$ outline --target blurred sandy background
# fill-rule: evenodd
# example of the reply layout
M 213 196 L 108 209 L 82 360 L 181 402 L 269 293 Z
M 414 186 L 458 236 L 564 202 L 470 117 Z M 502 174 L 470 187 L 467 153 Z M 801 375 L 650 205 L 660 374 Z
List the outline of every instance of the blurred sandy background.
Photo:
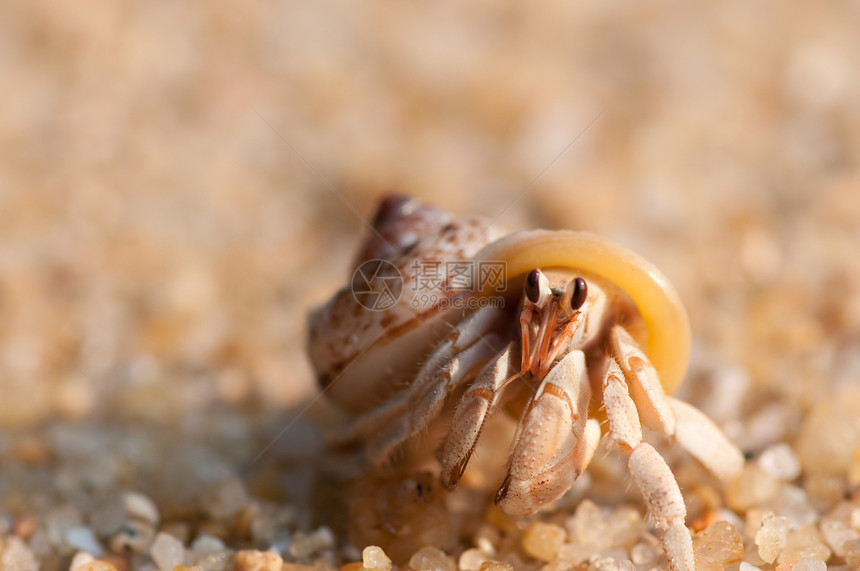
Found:
M 352 3 L 172 2 L 6 3 L 0 10 L 0 433 L 0 465 L 8 468 L 0 496 L 10 512 L 43 500 L 53 471 L 65 462 L 61 433 L 97 426 L 104 451 L 118 449 L 110 429 L 134 423 L 148 435 L 174 425 L 170 446 L 206 437 L 226 449 L 233 442 L 266 442 L 316 389 L 303 351 L 306 312 L 345 282 L 350 258 L 381 193 L 396 188 L 458 212 L 481 213 L 509 226 L 586 229 L 606 234 L 650 258 L 675 281 L 691 312 L 696 344 L 690 383 L 712 389 L 724 381 L 734 388 L 723 410 L 709 410 L 742 440 L 741 419 L 768 402 L 789 402 L 795 415 L 770 440 L 789 438 L 812 404 L 860 383 L 860 169 L 860 4 L 853 2 L 576 2 L 535 5 L 486 2 Z M 45 470 L 25 494 L 17 484 L 21 461 Z M 113 468 L 124 483 L 135 482 L 135 469 Z M 258 447 L 226 453 L 246 462 Z M 847 445 L 860 441 L 856 424 Z

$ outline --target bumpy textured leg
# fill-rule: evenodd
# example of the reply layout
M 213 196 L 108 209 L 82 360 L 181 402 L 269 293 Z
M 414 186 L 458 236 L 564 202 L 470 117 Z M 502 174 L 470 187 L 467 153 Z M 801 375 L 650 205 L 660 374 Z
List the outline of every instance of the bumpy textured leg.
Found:
M 483 338 L 492 327 L 493 322 L 498 318 L 498 310 L 489 307 L 480 309 L 455 326 L 450 335 L 445 338 L 428 357 L 414 379 L 404 379 L 410 382 L 408 386 L 378 406 L 364 413 L 357 418 L 334 438 L 332 444 L 337 445 L 345 445 L 377 436 L 382 430 L 393 422 L 397 422 L 397 418 L 409 413 L 420 392 L 424 389 L 426 384 L 438 381 L 438 373 L 451 369 L 451 363 L 457 355 L 476 343 L 488 343 Z M 356 395 L 356 398 L 372 398 L 372 395 Z M 465 374 L 467 371 L 457 368 Z
M 623 328 L 616 326 L 611 335 L 613 352 L 629 385 L 631 394 L 643 423 L 648 427 L 673 437 L 685 449 L 715 475 L 724 480 L 729 480 L 742 469 L 744 461 L 741 453 L 712 421 L 694 407 L 664 394 L 654 367 Z
M 571 351 L 556 364 L 545 377 L 521 419 L 507 476 L 496 496 L 496 502 L 510 515 L 529 515 L 564 494 L 590 461 L 600 436 L 599 424 L 593 420 L 586 422 L 590 392 L 584 356 L 581 351 Z
M 603 383 L 604 401 L 611 435 L 621 449 L 628 457 L 628 466 L 633 479 L 643 496 L 656 526 L 664 532 L 663 538 L 664 548 L 670 568 L 674 570 L 695 570 L 691 535 L 685 525 L 686 509 L 679 487 L 668 465 L 652 446 L 641 441 L 642 433 L 636 404 L 629 394 L 622 370 L 614 360 L 610 359 Z
M 512 345 L 510 342 L 505 350 L 489 363 L 464 393 L 455 411 L 450 430 L 440 451 L 441 473 L 442 484 L 452 489 L 458 483 L 473 452 L 485 422 L 494 409 L 501 391 L 513 378 L 510 373 L 512 369 L 511 362 Z
M 467 374 L 488 361 L 497 353 L 500 341 L 496 336 L 478 341 L 455 354 L 446 355 L 447 360 L 423 366 L 414 382 L 415 389 L 411 390 L 407 410 L 400 417 L 393 420 L 389 428 L 373 440 L 367 448 L 367 456 L 373 464 L 380 464 L 386 461 L 394 450 L 410 437 L 418 434 L 425 430 L 441 411 L 447 397 L 460 383 L 471 378 Z

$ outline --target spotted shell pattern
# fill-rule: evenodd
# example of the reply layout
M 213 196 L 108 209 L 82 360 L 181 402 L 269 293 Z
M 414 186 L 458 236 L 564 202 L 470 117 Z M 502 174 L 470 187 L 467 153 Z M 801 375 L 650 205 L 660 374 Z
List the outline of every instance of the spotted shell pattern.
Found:
M 430 260 L 470 260 L 483 247 L 499 238 L 502 233 L 485 218 L 474 216 L 453 217 L 442 209 L 400 196 L 389 196 L 382 200 L 372 224 L 373 232 L 354 260 L 353 269 L 373 260 L 383 260 L 391 263 L 403 280 L 403 291 L 409 291 L 413 264 L 417 259 Z M 355 298 L 351 284 L 347 284 L 327 303 L 313 312 L 310 320 L 309 353 L 320 383 L 324 387 L 343 374 L 346 368 L 374 345 L 384 343 L 386 339 L 400 335 L 413 323 L 426 321 L 428 313 L 436 311 L 432 306 L 415 308 L 410 295 L 401 295 L 394 305 L 382 311 L 370 311 Z M 338 388 L 330 387 L 330 396 L 337 400 Z M 445 294 L 443 287 L 427 293 Z M 340 378 L 339 384 L 351 384 L 358 381 L 347 382 Z

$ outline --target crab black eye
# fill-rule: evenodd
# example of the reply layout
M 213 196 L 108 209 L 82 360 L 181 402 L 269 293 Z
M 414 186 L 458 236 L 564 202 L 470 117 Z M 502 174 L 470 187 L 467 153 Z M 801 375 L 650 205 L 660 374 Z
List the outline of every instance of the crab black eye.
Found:
M 524 293 L 531 303 L 537 303 L 540 297 L 540 272 L 537 268 L 527 274 L 524 284 Z
M 573 285 L 573 289 L 571 294 L 570 305 L 573 310 L 578 310 L 585 302 L 587 295 L 587 285 L 584 279 L 580 277 L 577 277 Z

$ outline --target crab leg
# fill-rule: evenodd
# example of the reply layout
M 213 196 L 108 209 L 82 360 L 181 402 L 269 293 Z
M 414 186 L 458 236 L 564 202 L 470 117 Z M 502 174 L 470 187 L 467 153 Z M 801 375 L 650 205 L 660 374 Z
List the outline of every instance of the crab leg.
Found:
M 446 370 L 460 370 L 460 367 L 452 367 L 452 360 L 469 347 L 482 340 L 498 317 L 498 310 L 488 307 L 476 311 L 464 319 L 434 351 L 426 360 L 411 384 L 378 406 L 366 412 L 349 424 L 340 434 L 333 438 L 332 444 L 341 446 L 373 437 L 399 416 L 407 414 L 425 385 L 432 383 L 445 374 Z M 462 375 L 468 371 L 462 370 Z
M 487 341 L 479 341 L 465 349 L 445 363 L 441 368 L 429 374 L 429 378 L 419 377 L 416 381 L 422 383 L 418 387 L 424 390 L 411 391 L 407 409 L 399 418 L 394 419 L 389 429 L 374 438 L 367 448 L 367 455 L 372 463 L 378 465 L 384 463 L 404 441 L 424 431 L 439 414 L 447 397 L 461 382 L 473 378 L 465 375 L 476 367 L 490 359 L 498 351 Z
M 632 398 L 636 405 L 643 423 L 649 428 L 663 433 L 670 436 L 674 434 L 675 426 L 675 417 L 670 408 L 663 388 L 651 363 L 629 334 L 623 327 L 617 325 L 612 328 L 610 335 L 611 352 L 620 366 L 629 385 Z
M 410 402 L 412 395 L 407 389 L 399 393 L 394 397 L 384 402 L 373 409 L 363 414 L 343 428 L 341 433 L 333 436 L 329 439 L 329 444 L 336 447 L 341 446 L 347 446 L 351 444 L 368 438 L 376 434 L 398 416 L 403 415 Z
M 590 392 L 584 354 L 576 349 L 567 354 L 554 366 L 543 380 L 522 418 L 507 475 L 496 496 L 496 503 L 511 515 L 529 515 L 564 494 L 589 463 L 600 436 L 599 424 L 593 419 L 586 422 Z
M 675 398 L 666 396 L 657 378 L 657 372 L 623 327 L 615 326 L 611 335 L 613 352 L 622 368 L 630 387 L 631 393 L 643 422 L 648 426 L 674 438 L 678 443 L 715 475 L 722 480 L 729 480 L 742 469 L 744 461 L 742 453 L 728 440 L 720 429 L 699 410 Z
M 502 389 L 517 376 L 509 375 L 512 368 L 511 357 L 512 343 L 509 343 L 502 353 L 487 364 L 476 379 L 465 392 L 456 408 L 449 433 L 440 452 L 442 484 L 451 489 L 457 485 L 473 452 L 487 417 L 492 413 Z
M 728 440 L 723 432 L 703 413 L 693 406 L 672 397 L 667 397 L 670 406 L 676 418 L 675 437 L 676 441 L 711 472 L 723 481 L 729 481 L 742 470 L 744 463 L 743 455 L 737 447 Z
M 403 414 L 392 422 L 389 429 L 375 438 L 367 448 L 367 455 L 371 462 L 377 465 L 383 463 L 400 444 L 423 431 L 437 418 L 448 395 L 462 382 L 474 378 L 467 374 L 490 360 L 498 351 L 501 341 L 497 335 L 482 336 L 496 315 L 488 309 L 474 313 L 458 327 L 451 339 L 445 341 L 425 362 L 409 389 L 404 405 Z
M 686 511 L 684 500 L 674 476 L 665 461 L 650 444 L 642 442 L 642 434 L 636 404 L 629 394 L 621 367 L 613 359 L 609 359 L 603 385 L 603 397 L 611 435 L 628 459 L 628 467 L 632 477 L 643 496 L 656 527 L 664 532 L 663 543 L 670 569 L 676 570 L 694 570 L 695 566 L 691 535 L 685 525 Z
M 416 391 L 416 397 L 413 402 L 412 413 L 408 416 L 410 429 L 410 436 L 415 435 L 424 430 L 439 413 L 448 395 L 466 378 L 466 374 L 485 363 L 499 353 L 498 348 L 501 342 L 499 336 L 491 335 L 486 338 L 480 340 L 453 356 L 434 372 L 428 372 L 422 369 L 422 373 L 430 374 L 431 378 L 426 382 L 420 377 L 415 381 L 420 381 L 424 388 L 420 392 Z

